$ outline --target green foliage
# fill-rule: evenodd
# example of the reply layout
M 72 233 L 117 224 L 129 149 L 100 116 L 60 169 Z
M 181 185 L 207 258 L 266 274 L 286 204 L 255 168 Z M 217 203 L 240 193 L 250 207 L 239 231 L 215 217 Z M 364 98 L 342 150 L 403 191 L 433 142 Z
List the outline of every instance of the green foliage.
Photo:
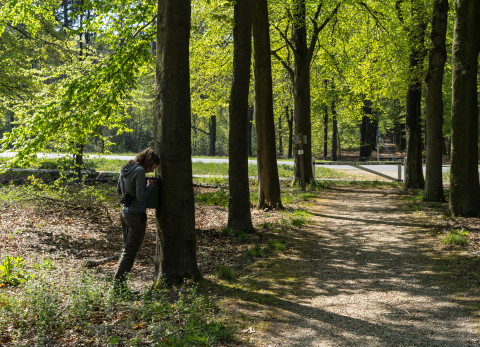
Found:
M 446 235 L 441 238 L 441 242 L 447 245 L 466 245 L 470 242 L 468 236 L 469 234 L 467 230 L 462 229 L 460 230 L 450 230 Z
M 0 291 L 0 329 L 3 338 L 24 345 L 21 341 L 35 337 L 38 344 L 56 344 L 58 337 L 70 337 L 72 329 L 78 330 L 80 339 L 95 335 L 98 345 L 106 345 L 117 343 L 128 345 L 145 344 L 156 346 L 186 345 L 191 346 L 210 346 L 231 341 L 234 333 L 225 323 L 225 317 L 208 298 L 200 295 L 194 286 L 188 285 L 178 293 L 177 299 L 167 288 L 152 292 L 146 292 L 140 297 L 112 297 L 109 290 L 110 282 L 100 280 L 88 272 L 78 275 L 69 273 L 62 269 L 56 271 L 55 266 L 51 268 L 37 268 L 35 274 L 12 296 L 10 292 Z
M 247 252 L 248 255 L 255 257 L 263 257 L 264 255 L 264 248 L 262 248 L 262 246 L 258 244 L 255 244 L 254 246 L 250 248 Z
M 227 266 L 221 266 L 217 269 L 216 273 L 217 277 L 224 280 L 231 281 L 235 280 L 236 276 L 235 270 L 231 267 Z
M 286 248 L 285 240 L 276 239 L 272 239 L 267 242 L 267 249 L 272 252 L 277 252 L 284 251 Z
M 196 194 L 196 196 L 195 200 L 198 202 L 209 205 L 215 205 L 223 207 L 227 207 L 229 202 L 229 194 L 227 190 L 222 189 L 211 192 L 201 193 Z
M 26 269 L 25 265 L 25 261 L 20 257 L 6 256 L 2 263 L 0 265 L 0 288 L 2 285 L 13 286 L 17 286 L 20 284 L 25 282 L 30 276 Z
M 156 346 L 211 346 L 220 343 L 233 340 L 233 332 L 223 322 L 224 318 L 216 313 L 214 305 L 208 298 L 201 296 L 197 293 L 197 289 L 193 286 L 179 293 L 178 299 L 174 302 L 170 304 L 165 291 L 154 293 L 153 300 L 145 300 L 140 310 L 143 321 L 148 322 L 147 330 L 150 334 L 151 345 Z

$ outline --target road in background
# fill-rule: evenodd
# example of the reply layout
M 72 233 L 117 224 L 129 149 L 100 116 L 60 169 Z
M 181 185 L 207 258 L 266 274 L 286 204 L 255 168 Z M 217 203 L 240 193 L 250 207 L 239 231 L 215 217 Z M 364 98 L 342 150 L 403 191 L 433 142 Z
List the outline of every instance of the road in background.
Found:
M 367 164 L 362 166 L 388 175 L 393 177 L 397 177 L 398 169 L 398 165 L 369 165 Z M 115 160 L 122 160 L 127 161 L 135 158 L 135 156 L 123 155 L 117 155 L 113 154 L 111 155 L 85 155 L 85 158 L 90 159 L 94 159 L 101 158 Z M 315 167 L 322 167 L 339 170 L 356 170 L 360 172 L 362 171 L 349 165 L 322 165 L 321 162 L 317 162 Z M 228 163 L 228 159 L 222 158 L 200 158 L 192 157 L 192 162 L 215 163 Z M 37 158 L 55 159 L 70 156 L 69 154 L 57 153 L 38 153 Z M 278 165 L 284 165 L 293 166 L 295 162 L 286 160 L 277 160 Z M 0 156 L 5 158 L 12 157 L 17 153 L 13 152 L 2 152 Z M 254 159 L 250 159 L 247 163 L 256 165 L 257 161 Z M 451 168 L 448 166 L 443 166 L 442 171 L 446 172 Z M 424 167 L 424 173 L 425 171 L 425 165 Z

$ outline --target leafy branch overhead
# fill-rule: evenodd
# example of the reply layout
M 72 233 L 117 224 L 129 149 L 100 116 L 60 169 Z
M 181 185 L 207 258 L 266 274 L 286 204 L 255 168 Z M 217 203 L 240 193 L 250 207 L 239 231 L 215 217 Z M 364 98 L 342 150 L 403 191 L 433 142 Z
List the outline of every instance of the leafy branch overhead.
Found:
M 133 1 L 127 4 L 123 1 L 116 1 L 105 3 L 100 1 L 84 2 L 83 7 L 76 8 L 77 14 L 88 10 L 90 15 L 80 21 L 78 29 L 66 29 L 62 44 L 68 46 L 72 54 L 62 57 L 57 61 L 51 61 L 48 55 L 39 55 L 31 68 L 26 67 L 21 71 L 31 82 L 31 87 L 24 90 L 25 94 L 22 98 L 3 103 L 3 107 L 17 116 L 16 125 L 10 133 L 5 134 L 1 142 L 3 150 L 11 149 L 20 152 L 11 164 L 26 165 L 33 160 L 36 152 L 56 149 L 73 153 L 79 144 L 84 144 L 95 135 L 102 138 L 108 146 L 109 139 L 97 131 L 101 127 L 117 129 L 118 134 L 128 130 L 124 120 L 130 116 L 125 111 L 141 98 L 136 87 L 141 76 L 151 74 L 154 58 L 150 47 L 156 33 L 155 22 L 156 4 L 150 0 L 146 2 Z M 41 13 L 20 26 L 19 31 L 28 41 L 45 34 L 39 31 L 46 26 L 41 24 L 50 21 L 50 26 L 54 26 L 54 18 L 45 16 Z M 86 31 L 95 36 L 96 40 L 103 44 L 104 50 L 95 49 L 84 40 L 78 40 L 77 34 Z M 7 25 L 4 29 L 9 31 L 16 23 L 5 16 L 5 8 L 2 8 L 2 17 Z M 60 52 L 60 43 L 52 48 Z M 56 31 L 63 30 L 57 26 Z

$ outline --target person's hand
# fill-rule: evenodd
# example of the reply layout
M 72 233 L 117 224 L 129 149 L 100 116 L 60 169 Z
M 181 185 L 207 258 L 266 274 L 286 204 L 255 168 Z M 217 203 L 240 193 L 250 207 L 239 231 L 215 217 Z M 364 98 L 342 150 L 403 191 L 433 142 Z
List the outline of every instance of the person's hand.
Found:
M 152 186 L 155 187 L 157 183 L 157 180 L 153 179 L 148 179 L 147 182 L 147 184 Z

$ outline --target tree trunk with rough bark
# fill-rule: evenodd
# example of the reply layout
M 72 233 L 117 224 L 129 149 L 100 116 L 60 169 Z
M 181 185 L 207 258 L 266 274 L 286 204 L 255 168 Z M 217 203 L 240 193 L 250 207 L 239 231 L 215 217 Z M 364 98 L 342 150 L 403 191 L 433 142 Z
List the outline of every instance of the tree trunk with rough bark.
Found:
M 442 92 L 444 69 L 445 62 L 447 57 L 446 46 L 446 40 L 448 5 L 448 0 L 434 0 L 430 48 L 429 53 L 429 65 L 426 77 L 426 176 L 424 194 L 423 200 L 428 201 L 445 201 L 443 189 L 442 172 L 442 155 L 443 135 L 442 131 L 443 117 L 443 101 Z
M 295 179 L 299 180 L 303 178 L 305 183 L 313 181 L 313 175 L 311 161 L 312 156 L 311 147 L 311 97 L 310 74 L 310 60 L 308 54 L 306 22 L 306 15 L 305 0 L 296 0 L 294 3 L 293 41 L 294 45 L 294 81 L 293 85 L 294 93 L 294 112 L 295 136 L 301 143 L 297 145 L 294 153 L 295 171 Z
M 230 116 L 229 135 L 229 185 L 230 189 L 228 223 L 228 227 L 234 231 L 252 232 L 254 230 L 251 219 L 248 168 L 248 99 L 250 76 L 251 50 L 251 33 L 252 5 L 250 0 L 237 0 L 234 6 L 234 22 L 233 37 L 234 43 L 233 72 L 233 81 L 231 89 L 229 112 Z
M 253 13 L 254 62 L 255 112 L 257 151 L 258 189 L 259 196 L 258 201 L 258 208 L 278 209 L 282 207 L 276 155 L 275 140 L 275 128 L 273 108 L 272 75 L 271 66 L 270 43 L 268 12 L 267 0 L 254 0 Z
M 478 67 L 478 59 L 480 48 L 480 36 L 478 30 L 478 24 L 480 20 L 480 2 L 476 0 L 457 0 L 454 33 L 452 51 L 452 117 L 451 150 L 450 197 L 450 208 L 454 215 L 465 216 L 473 216 L 478 215 L 480 207 L 480 194 L 478 164 L 478 93 L 477 89 Z
M 157 245 L 155 275 L 155 282 L 158 286 L 164 277 L 168 283 L 178 283 L 187 278 L 199 279 L 201 275 L 197 265 L 193 186 L 192 181 L 191 146 L 191 115 L 189 57 L 190 17 L 191 0 L 158 0 L 156 89 L 154 110 L 155 128 L 155 147 L 161 158 L 161 163 L 158 170 L 161 178 L 159 205 L 156 211 L 157 223 Z
M 420 0 L 411 0 L 413 25 L 410 29 L 409 34 L 410 50 L 410 81 L 407 92 L 406 107 L 406 129 L 407 151 L 407 157 L 405 169 L 405 188 L 423 189 L 424 187 L 422 144 L 422 123 L 421 110 L 422 88 L 422 79 L 423 63 L 426 52 L 424 47 L 424 43 L 426 24 L 423 17 L 424 11 L 423 5 Z

